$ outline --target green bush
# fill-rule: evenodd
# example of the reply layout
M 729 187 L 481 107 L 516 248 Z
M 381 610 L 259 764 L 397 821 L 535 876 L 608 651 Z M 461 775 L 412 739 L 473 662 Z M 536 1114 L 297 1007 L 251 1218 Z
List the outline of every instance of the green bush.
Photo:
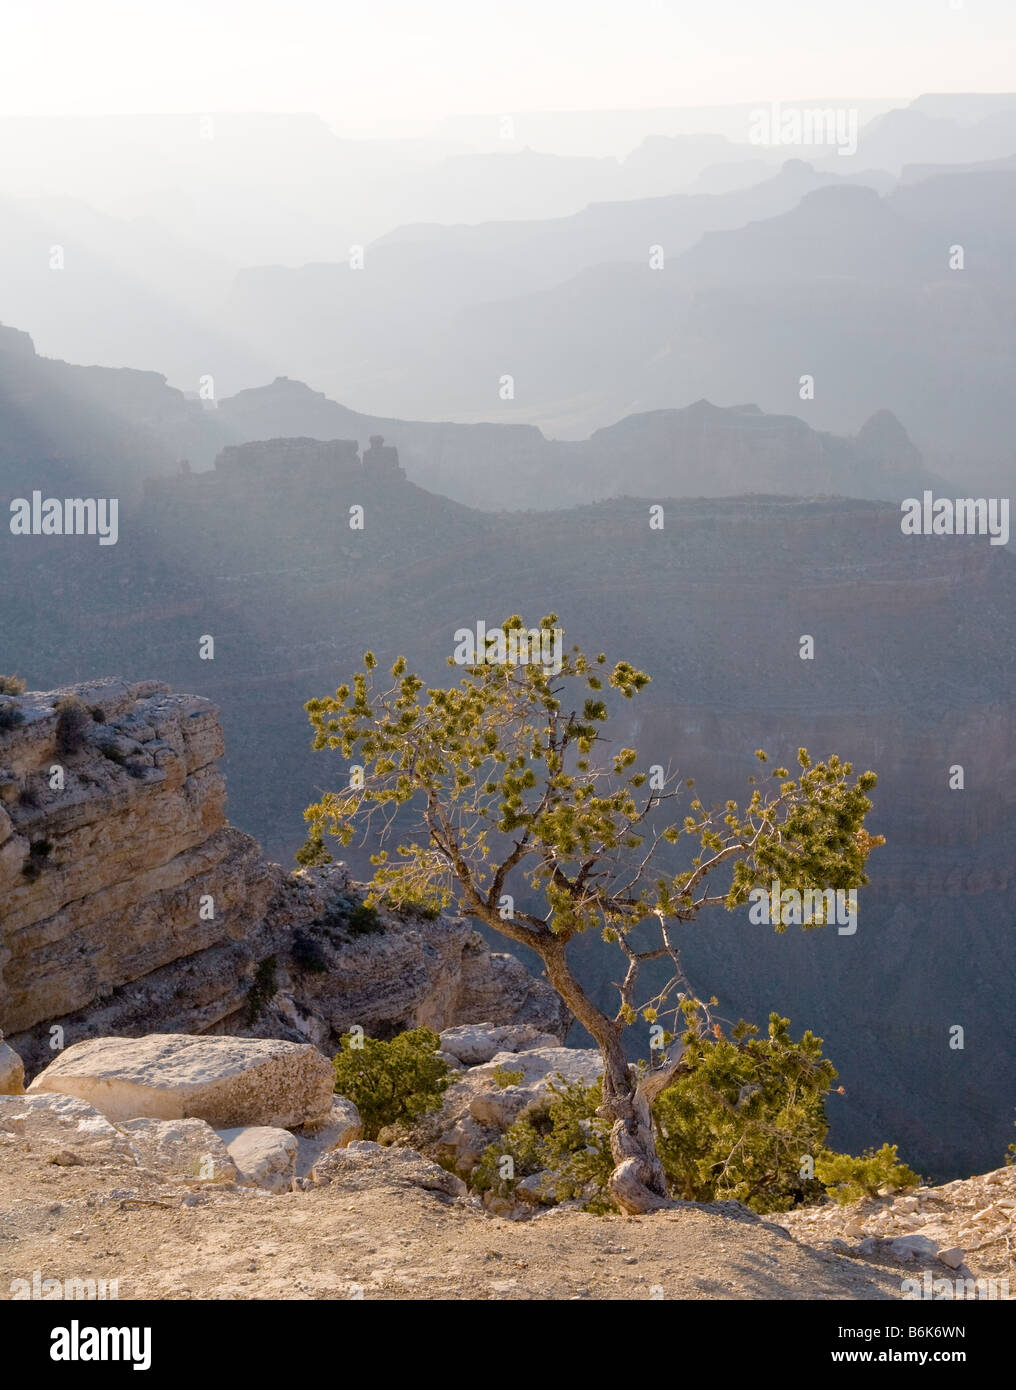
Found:
M 24 722 L 25 717 L 21 710 L 11 701 L 4 700 L 0 702 L 0 732 L 12 729 Z
M 323 835 L 319 832 L 313 832 L 303 846 L 296 851 L 295 858 L 297 863 L 306 868 L 327 865 L 333 863 L 333 857 L 324 846 Z
M 498 1196 L 509 1197 L 520 1180 L 544 1171 L 554 1174 L 548 1185 L 556 1201 L 582 1199 L 586 1210 L 601 1214 L 614 1209 L 606 1187 L 613 1165 L 609 1143 L 609 1124 L 594 1114 L 601 1101 L 601 1082 L 589 1086 L 560 1078 L 550 1083 L 541 1101 L 510 1127 L 501 1139 L 488 1147 L 469 1180 L 475 1192 L 493 1191 Z M 501 1178 L 502 1161 L 507 1155 L 512 1160 L 513 1176 Z
M 444 1092 L 451 1079 L 449 1066 L 437 1053 L 440 1041 L 437 1035 L 427 1029 L 415 1029 L 400 1034 L 388 1041 L 348 1034 L 341 1039 L 342 1050 L 334 1059 L 335 1091 L 355 1103 L 363 1122 L 365 1138 L 375 1140 L 382 1129 L 389 1125 L 411 1122 L 440 1107 Z
M 307 932 L 297 930 L 293 936 L 290 954 L 295 966 L 308 973 L 320 974 L 327 971 L 328 965 L 321 942 Z
M 0 695 L 16 696 L 22 694 L 26 688 L 26 681 L 14 675 L 0 675 Z
M 441 907 L 422 900 L 408 899 L 392 905 L 402 912 L 418 916 L 430 921 L 438 919 L 441 914 Z
M 57 748 L 61 754 L 68 755 L 78 752 L 84 747 L 86 740 L 85 735 L 93 723 L 91 712 L 81 699 L 75 696 L 60 697 L 54 706 L 59 712 L 56 731 Z
M 886 1143 L 877 1150 L 869 1149 L 857 1157 L 825 1150 L 816 1156 L 815 1172 L 829 1196 L 842 1205 L 877 1195 L 880 1189 L 886 1188 L 892 1191 L 920 1185 L 921 1177 L 898 1159 L 897 1146 Z
M 739 1200 L 760 1213 L 788 1210 L 793 1205 L 822 1199 L 822 1184 L 808 1174 L 807 1156 L 816 1157 L 829 1130 L 823 1102 L 838 1076 L 831 1062 L 822 1056 L 822 1040 L 806 1030 L 799 1042 L 791 1040 L 788 1021 L 773 1013 L 764 1037 L 756 1026 L 741 1021 L 726 1036 L 718 1024 L 703 1038 L 692 1029 L 684 1036 L 685 1058 L 691 1069 L 658 1097 L 654 1109 L 660 1156 L 674 1195 L 688 1201 Z
M 693 1201 L 738 1200 L 759 1213 L 784 1211 L 798 1204 L 821 1202 L 827 1195 L 845 1203 L 882 1187 L 910 1186 L 921 1179 L 897 1159 L 895 1145 L 857 1157 L 834 1153 L 823 1146 L 828 1127 L 823 1103 L 838 1076 L 831 1062 L 821 1055 L 822 1040 L 807 1031 L 796 1043 L 789 1035 L 789 1021 L 772 1014 L 764 1037 L 756 1026 L 741 1021 L 727 1036 L 718 1025 L 703 1037 L 695 1026 L 699 1005 L 688 1003 L 689 1029 L 683 1040 L 688 1071 L 657 1097 L 653 1110 L 658 1150 L 673 1196 Z M 588 1211 L 612 1211 L 608 1182 L 612 1169 L 608 1124 L 598 1116 L 600 1082 L 589 1088 L 579 1084 L 552 1084 L 542 1104 L 510 1127 L 502 1139 L 488 1148 L 470 1179 L 473 1189 L 509 1196 L 519 1180 L 545 1170 L 555 1174 L 552 1187 L 556 1200 L 581 1197 Z M 507 1154 L 515 1165 L 512 1179 L 501 1178 L 501 1161 Z
M 278 990 L 276 971 L 277 967 L 276 957 L 272 955 L 260 962 L 255 972 L 254 978 L 246 999 L 246 1026 L 250 1027 L 255 1023 Z
M 499 1065 L 492 1074 L 492 1079 L 499 1089 L 503 1089 L 521 1084 L 525 1076 L 524 1069 L 512 1069 Z
M 349 932 L 355 936 L 375 934 L 383 930 L 383 924 L 376 908 L 358 900 L 349 912 L 345 924 Z

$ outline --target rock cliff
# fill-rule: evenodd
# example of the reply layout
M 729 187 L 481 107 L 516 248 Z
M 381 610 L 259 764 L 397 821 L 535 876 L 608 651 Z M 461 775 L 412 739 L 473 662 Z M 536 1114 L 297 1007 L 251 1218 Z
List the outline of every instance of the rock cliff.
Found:
M 256 841 L 225 821 L 225 782 L 217 764 L 225 749 L 217 708 L 206 699 L 171 693 L 165 684 L 108 679 L 62 689 L 0 698 L 0 1027 L 34 1074 L 64 1045 L 98 1035 L 162 1032 L 242 1033 L 313 1042 L 327 1053 L 354 1023 L 376 1036 L 419 1025 L 440 1029 L 467 1021 L 530 1022 L 561 1036 L 569 1022 L 552 990 L 511 957 L 492 954 L 464 919 L 358 911 L 358 894 L 341 865 L 292 874 L 265 860 Z

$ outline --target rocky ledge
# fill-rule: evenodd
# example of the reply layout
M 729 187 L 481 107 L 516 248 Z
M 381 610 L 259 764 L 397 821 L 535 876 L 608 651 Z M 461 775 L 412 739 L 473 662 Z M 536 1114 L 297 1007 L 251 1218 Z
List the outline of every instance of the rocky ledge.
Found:
M 444 1028 L 469 1022 L 527 1023 L 562 1039 L 571 1020 L 548 983 L 533 978 L 511 955 L 492 953 L 466 919 L 406 912 L 364 913 L 360 892 L 340 864 L 291 874 L 265 859 L 256 840 L 227 823 L 225 782 L 217 763 L 225 750 L 217 708 L 204 698 L 172 692 L 163 684 L 107 679 L 47 692 L 0 696 L 0 1025 L 32 1076 L 64 1047 L 88 1037 L 150 1033 L 229 1033 L 312 1043 L 328 1054 L 337 1050 L 339 1035 L 358 1023 L 368 1035 L 388 1036 L 410 1027 Z

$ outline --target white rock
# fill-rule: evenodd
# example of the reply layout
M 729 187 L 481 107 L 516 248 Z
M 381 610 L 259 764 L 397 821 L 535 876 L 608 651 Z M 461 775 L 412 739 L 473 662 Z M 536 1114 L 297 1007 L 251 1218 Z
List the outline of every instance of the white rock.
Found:
M 919 1207 L 919 1200 L 915 1197 L 911 1196 L 899 1198 L 893 1205 L 896 1211 L 903 1213 L 913 1213 L 918 1211 Z
M 165 1119 L 201 1118 L 215 1128 L 263 1125 L 286 1127 L 324 1122 L 330 1116 L 334 1081 L 331 1063 L 312 1046 L 281 1041 L 205 1035 L 154 1034 L 139 1039 L 103 1038 L 83 1041 L 69 1047 L 29 1085 L 29 1093 L 56 1092 L 86 1100 L 114 1122 L 141 1117 Z
M 490 1143 L 531 1106 L 541 1101 L 552 1084 L 560 1085 L 562 1081 L 592 1084 L 602 1072 L 602 1060 L 597 1050 L 564 1048 L 559 1046 L 542 1046 L 518 1052 L 497 1052 L 488 1062 L 471 1068 L 447 1089 L 439 1117 L 442 1129 L 437 1140 L 439 1158 L 446 1159 L 460 1172 L 469 1172 Z M 518 1079 L 505 1087 L 500 1082 L 507 1071 Z
M 938 1253 L 938 1244 L 930 1238 L 919 1233 L 914 1233 L 892 1240 L 890 1250 L 893 1255 L 902 1260 L 908 1260 L 918 1257 L 934 1258 Z
M 545 1046 L 514 1053 L 504 1052 L 495 1054 L 487 1065 L 472 1069 L 468 1074 L 468 1080 L 475 1081 L 483 1077 L 492 1078 L 497 1071 L 523 1071 L 520 1086 L 543 1091 L 550 1083 L 561 1084 L 560 1077 L 566 1082 L 582 1081 L 589 1086 L 602 1074 L 603 1065 L 600 1053 L 594 1049 L 575 1049 L 556 1046 Z
M 528 1024 L 498 1026 L 488 1022 L 464 1025 L 444 1030 L 440 1035 L 441 1049 L 457 1058 L 464 1065 L 470 1067 L 488 1062 L 500 1052 L 516 1052 L 544 1047 L 556 1048 L 560 1046 L 559 1039 Z
M 251 1126 L 218 1131 L 218 1136 L 225 1145 L 230 1158 L 235 1164 L 242 1181 L 274 1193 L 288 1192 L 292 1189 L 299 1146 L 297 1138 L 286 1130 L 277 1127 Z
M 24 1093 L 24 1068 L 20 1056 L 6 1043 L 0 1042 L 0 1095 L 20 1095 Z
M 504 1131 L 518 1118 L 522 1111 L 532 1100 L 532 1094 L 528 1089 L 515 1086 L 509 1086 L 501 1090 L 485 1091 L 471 1098 L 468 1106 L 469 1114 L 480 1123 Z
M 31 1152 L 51 1161 L 57 1161 L 56 1155 L 69 1153 L 74 1156 L 69 1160 L 95 1165 L 135 1162 L 135 1154 L 128 1139 L 91 1105 L 75 1098 L 53 1094 L 46 1095 L 0 1096 L 0 1133 L 20 1142 Z
M 205 1121 L 194 1118 L 160 1120 L 143 1117 L 120 1122 L 119 1128 L 128 1136 L 136 1151 L 141 1165 L 180 1180 L 226 1183 L 239 1181 L 238 1171 L 223 1141 Z
M 999 1204 L 995 1203 L 990 1205 L 975 1213 L 971 1218 L 974 1223 L 978 1224 L 994 1222 L 999 1217 Z

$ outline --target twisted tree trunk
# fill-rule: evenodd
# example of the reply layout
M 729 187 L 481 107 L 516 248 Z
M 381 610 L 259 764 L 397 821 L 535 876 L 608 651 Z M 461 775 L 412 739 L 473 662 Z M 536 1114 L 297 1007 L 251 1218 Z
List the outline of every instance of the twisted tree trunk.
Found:
M 615 1165 L 608 1184 L 611 1195 L 622 1211 L 633 1215 L 644 1214 L 671 1206 L 664 1170 L 656 1149 L 651 1110 L 654 1099 L 685 1070 L 681 1050 L 661 1067 L 637 1081 L 635 1070 L 626 1060 L 621 1040 L 622 1026 L 606 1016 L 594 1005 L 571 974 L 562 944 L 553 942 L 541 949 L 549 980 L 576 1017 L 591 1034 L 603 1058 L 602 1101 L 598 1114 L 611 1121 L 610 1146 Z

